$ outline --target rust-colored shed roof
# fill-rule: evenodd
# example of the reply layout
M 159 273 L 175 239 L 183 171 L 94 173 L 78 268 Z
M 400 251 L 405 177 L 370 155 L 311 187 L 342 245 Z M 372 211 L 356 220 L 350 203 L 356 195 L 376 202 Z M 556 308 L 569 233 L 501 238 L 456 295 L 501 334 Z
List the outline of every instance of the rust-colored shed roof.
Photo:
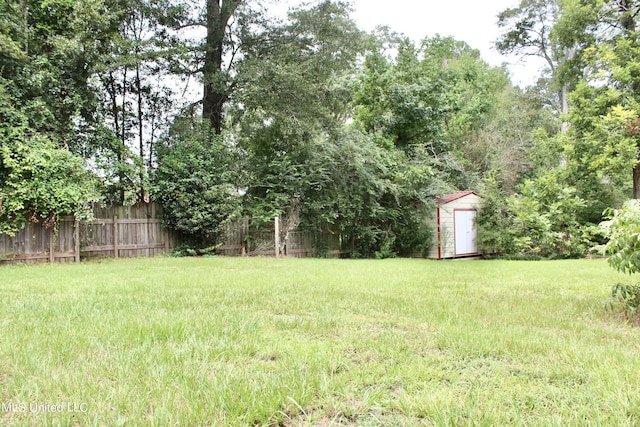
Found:
M 442 205 L 442 204 L 446 204 L 459 199 L 468 195 L 473 194 L 477 196 L 478 194 L 473 191 L 468 190 L 470 191 L 463 191 L 446 195 L 436 200 L 437 204 Z

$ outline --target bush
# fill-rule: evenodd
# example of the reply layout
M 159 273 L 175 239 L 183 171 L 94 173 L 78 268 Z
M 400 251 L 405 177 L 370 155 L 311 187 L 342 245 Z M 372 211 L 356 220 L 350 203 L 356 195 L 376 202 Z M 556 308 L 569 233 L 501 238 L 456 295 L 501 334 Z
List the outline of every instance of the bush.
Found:
M 5 134 L 0 130 L 0 211 L 0 233 L 15 234 L 27 221 L 39 223 L 48 228 L 56 228 L 62 216 L 74 215 L 76 219 L 82 220 L 91 219 L 92 215 L 91 203 L 99 200 L 95 177 L 85 169 L 84 160 L 66 150 L 60 149 L 46 137 L 22 135 L 15 139 L 4 138 Z
M 206 247 L 216 243 L 223 232 L 224 225 L 239 215 L 241 208 L 241 200 L 240 189 L 242 185 L 239 156 L 238 152 L 219 135 L 212 134 L 205 125 L 172 129 L 173 134 L 166 139 L 158 150 L 158 166 L 154 176 L 154 197 L 162 204 L 165 216 L 165 221 L 168 226 L 185 234 L 200 247 Z
M 477 242 L 478 248 L 483 255 L 492 256 L 502 256 L 508 254 L 512 254 L 516 253 L 514 236 L 512 232 L 512 217 L 508 215 L 507 206 L 507 198 L 495 177 L 489 176 L 485 181 L 484 185 L 482 203 L 476 219 L 478 229 Z
M 617 284 L 612 287 L 612 298 L 614 302 L 613 308 L 615 309 L 616 302 L 624 310 L 625 318 L 625 322 L 629 322 L 632 318 L 639 322 L 640 319 L 638 315 L 638 308 L 640 308 L 640 284 L 632 285 Z
M 605 252 L 609 257 L 608 262 L 610 266 L 616 270 L 630 274 L 640 272 L 640 200 L 632 200 L 625 203 L 622 209 L 610 210 L 607 211 L 608 220 L 601 223 L 601 227 L 609 241 L 606 245 Z
M 575 258 L 584 256 L 587 250 L 599 240 L 598 231 L 592 224 L 581 223 L 580 213 L 586 204 L 577 194 L 577 189 L 563 185 L 553 170 L 534 179 L 525 181 L 520 187 L 520 194 L 507 197 L 501 191 L 497 182 L 489 177 L 485 182 L 484 200 L 477 220 L 479 229 L 478 244 L 483 253 L 508 256 L 530 256 L 546 258 Z
M 328 258 L 329 256 L 329 246 L 327 242 L 322 240 L 316 239 L 315 239 L 313 243 L 312 250 L 313 248 L 313 257 L 320 258 Z
M 393 248 L 395 243 L 396 237 L 393 235 L 388 235 L 383 241 L 381 245 L 379 250 L 375 252 L 375 258 L 378 259 L 395 258 L 397 255 Z
M 203 247 L 197 244 L 184 243 L 170 251 L 169 255 L 175 257 L 181 257 L 204 256 L 211 256 L 215 255 L 215 251 L 218 246 L 213 246 Z
M 631 274 L 640 272 L 640 200 L 630 200 L 620 209 L 606 211 L 609 219 L 601 223 L 601 228 L 609 239 L 605 247 L 605 253 L 609 255 L 608 262 L 611 267 L 620 272 Z M 638 319 L 638 309 L 640 305 L 640 284 L 633 285 L 617 284 L 612 287 L 612 297 L 615 303 L 622 306 L 625 314 L 625 320 L 628 321 L 633 318 Z

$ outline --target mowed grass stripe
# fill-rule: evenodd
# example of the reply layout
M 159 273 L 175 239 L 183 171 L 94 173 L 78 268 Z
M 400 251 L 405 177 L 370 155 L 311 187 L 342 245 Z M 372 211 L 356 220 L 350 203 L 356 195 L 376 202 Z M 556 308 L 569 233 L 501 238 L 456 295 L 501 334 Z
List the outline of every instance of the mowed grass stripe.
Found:
M 607 308 L 610 284 L 631 279 L 611 271 L 603 260 L 541 262 L 386 260 L 212 258 L 109 260 L 75 265 L 12 266 L 0 268 L 0 331 L 0 402 L 5 403 L 0 419 L 2 425 L 449 425 L 635 425 L 640 423 L 640 398 L 637 371 L 640 360 L 639 330 L 623 324 Z M 85 411 L 56 413 L 28 410 L 31 403 L 83 403 Z

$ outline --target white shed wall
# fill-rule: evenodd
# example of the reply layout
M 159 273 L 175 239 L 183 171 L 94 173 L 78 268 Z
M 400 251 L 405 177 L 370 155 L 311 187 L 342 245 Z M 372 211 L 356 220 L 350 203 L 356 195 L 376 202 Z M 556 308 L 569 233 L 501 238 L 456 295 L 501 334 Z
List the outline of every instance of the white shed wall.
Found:
M 428 258 L 438 259 L 438 248 L 440 248 L 440 258 L 451 258 L 455 257 L 455 240 L 454 211 L 457 209 L 468 209 L 478 210 L 481 202 L 481 198 L 474 194 L 469 194 L 460 198 L 438 206 L 440 222 L 439 231 L 436 223 L 434 230 L 433 244 Z M 438 233 L 441 239 L 438 242 Z M 436 212 L 436 222 L 438 213 Z

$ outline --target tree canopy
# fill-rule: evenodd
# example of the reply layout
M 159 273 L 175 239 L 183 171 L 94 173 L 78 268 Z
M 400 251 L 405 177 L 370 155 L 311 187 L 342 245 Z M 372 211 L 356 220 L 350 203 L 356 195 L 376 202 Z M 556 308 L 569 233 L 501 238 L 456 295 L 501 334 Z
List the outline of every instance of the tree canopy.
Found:
M 432 239 L 433 200 L 449 192 L 475 189 L 487 200 L 479 219 L 481 245 L 487 252 L 533 256 L 577 256 L 605 237 L 593 230 L 607 208 L 618 208 L 627 197 L 640 198 L 640 90 L 638 22 L 640 6 L 629 0 L 524 0 L 497 15 L 502 33 L 495 45 L 502 53 L 543 57 L 548 67 L 536 84 L 523 89 L 513 85 L 505 68 L 489 66 L 469 42 L 438 34 L 415 41 L 384 27 L 368 34 L 356 27 L 348 2 L 319 0 L 292 6 L 285 17 L 269 13 L 276 0 L 6 0 L 0 6 L 0 231 L 13 232 L 25 221 L 40 221 L 54 226 L 62 214 L 86 215 L 89 202 L 122 203 L 157 199 L 164 207 L 166 223 L 203 245 L 217 244 L 226 223 L 247 215 L 255 225 L 266 224 L 281 214 L 303 229 L 338 233 L 351 256 L 384 256 L 425 253 Z

